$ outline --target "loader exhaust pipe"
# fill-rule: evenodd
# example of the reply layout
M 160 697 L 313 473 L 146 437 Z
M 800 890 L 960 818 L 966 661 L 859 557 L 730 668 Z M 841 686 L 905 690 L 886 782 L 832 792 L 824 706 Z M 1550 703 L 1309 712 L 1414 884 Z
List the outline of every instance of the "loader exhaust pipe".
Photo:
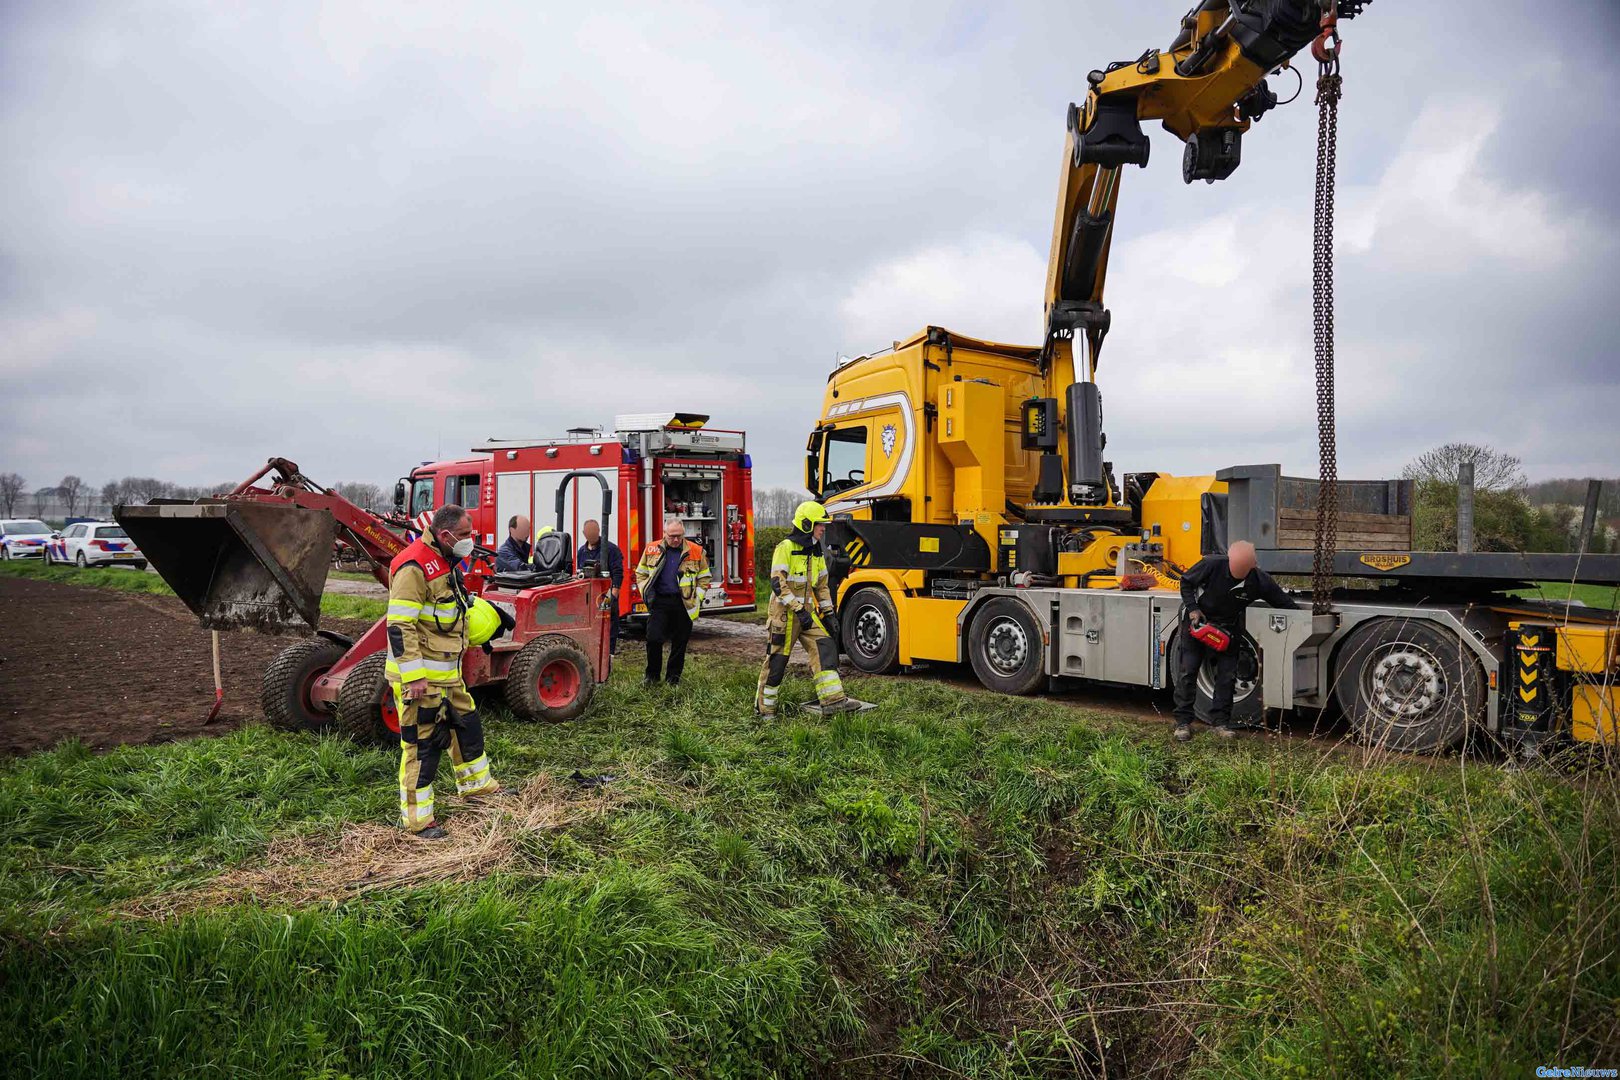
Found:
M 145 555 L 153 568 L 206 627 L 213 629 L 254 629 L 268 632 L 317 630 L 320 620 L 320 603 L 339 525 L 330 512 L 283 503 L 212 499 L 189 503 L 118 506 L 113 516 Z

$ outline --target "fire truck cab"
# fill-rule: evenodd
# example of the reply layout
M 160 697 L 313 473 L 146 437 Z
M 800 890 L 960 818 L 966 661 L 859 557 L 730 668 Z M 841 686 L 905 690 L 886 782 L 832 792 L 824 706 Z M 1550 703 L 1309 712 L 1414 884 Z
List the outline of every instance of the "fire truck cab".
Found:
M 558 485 L 565 474 L 580 469 L 599 473 L 614 493 L 611 538 L 625 555 L 626 576 L 619 595 L 620 614 L 633 624 L 645 618 L 646 607 L 634 587 L 633 568 L 645 546 L 661 538 L 665 515 L 681 517 L 689 539 L 703 547 L 713 569 L 713 581 L 704 601 L 704 611 L 750 611 L 756 609 L 751 465 L 744 432 L 708 428 L 705 413 L 664 412 L 618 415 L 611 433 L 598 428 L 572 428 L 561 438 L 494 440 L 472 448 L 469 457 L 420 464 L 396 486 L 396 509 L 412 518 L 454 501 L 470 511 L 479 545 L 494 549 L 505 541 L 509 519 L 520 514 L 533 520 L 535 528 L 558 527 L 555 510 Z M 576 477 L 565 492 L 562 528 L 576 549 L 584 521 L 598 517 L 600 495 L 594 482 L 582 489 Z

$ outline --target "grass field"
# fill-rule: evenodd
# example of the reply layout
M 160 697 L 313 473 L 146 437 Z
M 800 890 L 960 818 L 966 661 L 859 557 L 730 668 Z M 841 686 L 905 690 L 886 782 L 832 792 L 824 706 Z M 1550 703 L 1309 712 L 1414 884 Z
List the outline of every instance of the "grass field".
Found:
M 1524 598 L 1550 600 L 1576 600 L 1587 606 L 1620 611 L 1620 588 L 1607 586 L 1550 582 L 1539 582 L 1534 589 L 1522 590 L 1514 594 Z
M 0 573 L 83 586 L 130 592 L 172 596 L 173 592 L 157 574 L 125 568 L 80 569 L 66 566 L 45 566 L 40 561 L 0 561 Z M 336 593 L 323 595 L 321 605 L 322 614 L 330 617 L 373 620 L 381 617 L 386 610 L 386 601 Z
M 679 692 L 643 696 L 632 665 L 622 666 L 582 721 L 553 727 L 517 724 L 491 705 L 492 757 L 504 781 L 532 780 L 556 811 L 530 829 L 511 824 L 471 872 L 447 849 L 411 846 L 393 862 L 470 879 L 368 890 L 343 851 L 389 830 L 395 754 L 254 727 L 217 739 L 91 754 L 73 745 L 0 767 L 0 1075 L 53 1077 L 944 1076 L 1144 1075 L 1216 1077 L 1532 1075 L 1537 1063 L 1613 1064 L 1620 1041 L 1620 928 L 1612 914 L 1620 808 L 1612 775 L 1460 762 L 1371 761 L 1300 742 L 1170 743 L 1156 726 L 1079 712 L 1052 702 L 956 691 L 922 679 L 862 681 L 876 712 L 760 725 L 750 717 L 754 667 L 698 657 Z M 617 779 L 590 793 L 567 779 L 575 771 Z

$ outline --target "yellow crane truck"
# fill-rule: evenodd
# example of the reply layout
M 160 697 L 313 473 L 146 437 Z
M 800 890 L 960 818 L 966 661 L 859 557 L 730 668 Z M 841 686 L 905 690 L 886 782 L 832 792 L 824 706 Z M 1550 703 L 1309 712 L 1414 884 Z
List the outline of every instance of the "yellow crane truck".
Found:
M 1277 465 L 1238 465 L 1196 477 L 1144 471 L 1117 478 L 1105 454 L 1097 363 L 1110 318 L 1101 300 L 1122 167 L 1148 162 L 1142 119 L 1158 119 L 1185 144 L 1184 179 L 1222 180 L 1238 165 L 1242 134 L 1277 100 L 1264 79 L 1362 5 L 1318 0 L 1205 0 L 1187 14 L 1171 47 L 1091 73 L 1085 103 L 1070 108 L 1046 290 L 1043 344 L 1019 346 L 975 339 L 931 326 L 887 349 L 840 363 L 828 379 L 821 415 L 807 445 L 806 485 L 831 511 L 844 652 L 858 669 L 879 674 L 927 662 L 967 663 L 992 690 L 1022 695 L 1080 679 L 1157 688 L 1168 685 L 1178 644 L 1179 570 L 1239 539 L 1255 543 L 1261 567 L 1275 575 L 1311 574 L 1318 481 L 1283 476 Z M 1357 737 L 1398 749 L 1437 752 L 1481 731 L 1522 745 L 1556 733 L 1587 741 L 1616 741 L 1620 640 L 1615 612 L 1510 599 L 1510 592 L 1535 580 L 1620 584 L 1620 556 L 1413 551 L 1410 481 L 1340 481 L 1332 573 L 1371 585 L 1334 590 L 1330 613 L 1251 608 L 1238 645 L 1242 659 L 1233 718 L 1253 720 L 1265 710 L 1340 710 Z M 1200 708 L 1207 708 L 1213 684 L 1209 671 L 1200 678 Z

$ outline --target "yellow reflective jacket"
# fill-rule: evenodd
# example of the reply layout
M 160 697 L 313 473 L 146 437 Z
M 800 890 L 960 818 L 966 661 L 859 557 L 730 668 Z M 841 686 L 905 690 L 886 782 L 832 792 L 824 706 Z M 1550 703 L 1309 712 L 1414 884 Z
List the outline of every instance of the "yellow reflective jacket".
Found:
M 694 542 L 687 541 L 682 549 L 671 549 L 660 540 L 649 545 L 644 551 L 635 570 L 636 585 L 644 600 L 650 603 L 649 589 L 659 572 L 667 553 L 678 550 L 681 556 L 677 577 L 684 604 L 691 619 L 695 621 L 699 615 L 704 593 L 710 585 L 712 574 L 708 560 L 702 548 Z
M 454 565 L 439 551 L 421 539 L 403 550 L 392 562 L 386 623 L 388 644 L 385 671 L 390 682 L 411 682 L 424 679 L 434 682 L 454 682 L 461 678 L 461 657 L 467 646 L 466 597 Z
M 779 614 L 781 609 L 796 611 L 807 606 L 825 612 L 834 610 L 826 561 L 818 544 L 807 550 L 790 536 L 779 543 L 773 551 L 771 569 L 771 615 Z

